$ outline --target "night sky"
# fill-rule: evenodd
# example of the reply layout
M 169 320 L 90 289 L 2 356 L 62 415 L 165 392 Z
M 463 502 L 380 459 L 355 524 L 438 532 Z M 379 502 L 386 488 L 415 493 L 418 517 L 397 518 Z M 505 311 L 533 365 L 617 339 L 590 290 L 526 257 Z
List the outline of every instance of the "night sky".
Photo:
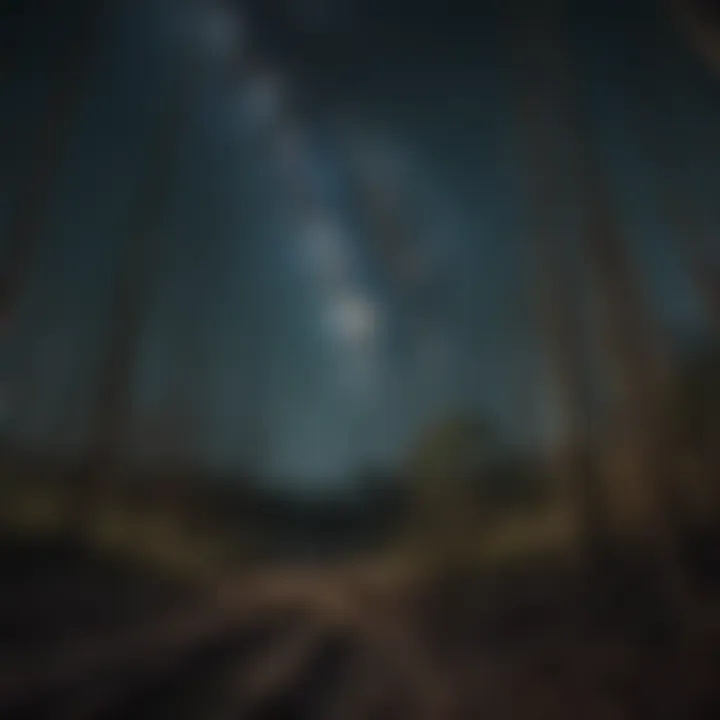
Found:
M 509 437 L 527 443 L 537 438 L 538 414 L 531 411 L 541 351 L 532 331 L 533 293 L 527 249 L 529 228 L 516 119 L 517 88 L 508 69 L 504 4 L 384 0 L 238 1 L 231 11 L 189 9 L 171 0 L 113 2 L 81 108 L 66 144 L 34 267 L 0 346 L 4 428 L 13 438 L 78 449 L 85 444 L 109 332 L 109 310 L 123 247 L 134 230 L 157 147 L 175 124 L 183 137 L 171 174 L 171 199 L 152 240 L 161 258 L 149 293 L 136 371 L 132 427 L 122 453 L 158 462 L 185 461 L 216 468 L 255 468 L 269 477 L 309 484 L 340 483 L 364 466 L 399 465 L 416 435 L 443 415 L 468 411 L 482 412 Z M 685 268 L 680 242 L 666 226 L 653 159 L 660 147 L 681 159 L 678 181 L 703 227 L 716 227 L 720 218 L 720 84 L 646 2 L 590 1 L 571 18 L 577 65 L 610 181 L 618 219 L 629 238 L 652 304 L 671 338 L 702 331 L 704 320 Z M 73 4 L 18 0 L 1 22 L 4 52 L 0 75 L 0 250 L 7 247 L 7 227 L 25 186 L 64 46 L 79 30 Z M 360 171 L 400 188 L 402 220 L 412 227 L 402 263 L 389 261 L 367 223 L 356 187 Z M 299 209 L 293 183 L 312 190 L 320 215 Z M 267 128 L 285 120 L 284 144 L 272 143 Z M 254 60 L 240 71 L 232 56 L 241 50 Z

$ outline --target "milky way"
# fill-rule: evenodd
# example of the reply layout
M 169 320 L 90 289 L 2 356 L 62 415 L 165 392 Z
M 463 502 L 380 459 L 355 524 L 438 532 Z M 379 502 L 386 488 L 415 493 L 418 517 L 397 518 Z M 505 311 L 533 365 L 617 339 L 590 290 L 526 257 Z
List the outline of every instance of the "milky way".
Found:
M 57 184 L 36 270 L 3 349 L 5 423 L 12 435 L 76 447 L 84 443 L 119 253 L 131 230 L 142 174 L 158 142 L 158 118 L 183 58 L 192 57 L 197 71 L 190 131 L 182 149 L 172 203 L 161 232 L 168 253 L 154 288 L 138 359 L 133 431 L 126 450 L 147 459 L 166 454 L 213 466 L 254 466 L 274 477 L 305 483 L 335 482 L 370 464 L 400 464 L 414 436 L 446 414 L 468 409 L 483 413 L 512 437 L 535 438 L 534 420 L 522 408 L 534 390 L 540 351 L 531 331 L 532 299 L 526 244 L 527 224 L 518 175 L 523 165 L 517 149 L 514 89 L 501 42 L 503 17 L 497 8 L 477 8 L 462 21 L 435 3 L 308 3 L 301 12 L 284 3 L 178 3 L 158 1 L 118 4 Z M 659 132 L 693 158 L 685 178 L 707 222 L 718 222 L 709 187 L 717 188 L 719 148 L 710 144 L 720 113 L 720 92 L 657 24 L 622 11 L 618 3 L 597 3 L 577 17 L 579 57 L 621 218 L 645 273 L 653 302 L 670 330 L 699 327 L 702 319 L 679 254 L 658 213 L 652 171 L 633 125 L 631 105 L 643 102 L 642 75 L 628 73 L 638 41 L 646 52 L 670 56 L 669 91 L 683 104 L 672 125 Z M 26 19 L 30 37 L 13 72 L 2 78 L 2 133 L 12 140 L 3 152 L 2 229 L 18 194 L 12 189 L 40 128 L 54 41 L 53 27 Z

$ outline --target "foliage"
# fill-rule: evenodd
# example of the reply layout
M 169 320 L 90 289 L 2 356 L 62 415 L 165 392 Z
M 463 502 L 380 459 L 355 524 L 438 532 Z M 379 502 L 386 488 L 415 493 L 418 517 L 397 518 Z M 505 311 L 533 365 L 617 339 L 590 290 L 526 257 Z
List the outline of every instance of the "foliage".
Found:
M 486 463 L 489 455 L 496 444 L 495 436 L 487 424 L 478 418 L 468 415 L 459 415 L 444 419 L 420 437 L 410 458 L 409 469 L 411 476 L 418 481 L 422 493 L 435 497 L 439 493 L 444 495 L 468 489 L 472 480 Z
M 499 513 L 521 511 L 538 507 L 546 503 L 552 484 L 536 457 L 507 453 L 494 460 L 484 471 L 479 479 L 477 489 L 479 502 L 489 509 Z
M 688 356 L 681 367 L 679 403 L 678 414 L 682 432 L 691 446 L 702 453 L 712 449 L 717 439 L 716 434 L 720 420 L 720 348 L 716 345 L 699 349 Z
M 446 565 L 464 558 L 476 548 L 483 531 L 478 505 L 474 501 L 474 485 L 497 443 L 494 433 L 483 420 L 473 415 L 459 414 L 441 420 L 421 436 L 409 458 L 408 471 L 413 490 L 413 498 L 409 534 L 410 543 L 421 550 L 426 557 L 432 557 Z

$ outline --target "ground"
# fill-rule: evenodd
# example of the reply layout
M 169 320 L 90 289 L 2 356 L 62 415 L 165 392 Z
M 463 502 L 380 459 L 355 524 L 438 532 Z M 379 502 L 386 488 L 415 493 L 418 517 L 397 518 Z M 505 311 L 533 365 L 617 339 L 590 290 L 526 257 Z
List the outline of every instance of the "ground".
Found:
M 261 567 L 224 577 L 202 587 L 169 579 L 128 564 L 51 541 L 32 542 L 6 537 L 3 543 L 0 627 L 0 713 L 2 717 L 133 718 L 443 718 L 707 718 L 720 716 L 720 647 L 718 630 L 710 624 L 695 632 L 679 621 L 648 582 L 620 582 L 620 576 L 580 574 L 556 567 L 519 568 L 511 574 L 410 577 L 367 562 L 316 566 Z

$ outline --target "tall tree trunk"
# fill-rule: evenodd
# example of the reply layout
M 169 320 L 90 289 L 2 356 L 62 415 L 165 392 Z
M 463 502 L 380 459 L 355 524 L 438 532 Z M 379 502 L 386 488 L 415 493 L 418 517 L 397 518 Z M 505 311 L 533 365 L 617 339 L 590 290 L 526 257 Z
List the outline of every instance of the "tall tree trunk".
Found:
M 720 339 L 720 272 L 709 251 L 713 238 L 713 232 L 708 223 L 699 219 L 699 207 L 691 200 L 691 192 L 686 186 L 689 169 L 689 158 L 683 156 L 681 148 L 661 135 L 662 125 L 677 131 L 681 122 L 678 116 L 677 105 L 679 98 L 674 102 L 668 95 L 674 89 L 679 90 L 683 81 L 671 60 L 664 57 L 658 59 L 657 65 L 646 61 L 644 69 L 650 83 L 641 105 L 644 115 L 641 122 L 637 123 L 648 143 L 648 154 L 652 156 L 660 185 L 659 192 L 659 204 L 665 211 L 668 219 L 679 237 L 690 274 L 714 334 Z M 664 81 L 673 88 L 664 93 L 660 83 Z
M 174 93 L 161 115 L 157 138 L 157 146 L 151 167 L 143 175 L 144 181 L 140 194 L 135 227 L 124 250 L 117 273 L 118 284 L 109 319 L 110 336 L 106 349 L 107 362 L 101 380 L 91 426 L 90 452 L 75 478 L 74 497 L 70 511 L 70 523 L 82 532 L 106 483 L 104 479 L 110 477 L 115 468 L 116 454 L 121 435 L 129 425 L 132 397 L 136 378 L 135 371 L 145 328 L 146 310 L 154 283 L 161 271 L 167 250 L 159 242 L 173 195 L 177 166 L 189 127 L 193 100 L 189 72 L 180 70 Z
M 673 223 L 680 235 L 682 246 L 695 288 L 702 303 L 715 340 L 720 339 L 720 270 L 709 254 L 710 234 L 709 229 L 700 222 L 692 209 L 688 206 L 684 191 L 677 187 L 673 190 L 666 186 L 665 206 L 673 219 Z M 670 175 L 664 173 L 663 178 L 666 183 Z
M 527 194 L 530 202 L 532 222 L 532 246 L 539 300 L 539 322 L 550 360 L 551 383 L 563 417 L 565 432 L 559 470 L 562 484 L 562 500 L 579 518 L 581 541 L 591 553 L 603 531 L 603 500 L 596 473 L 588 454 L 592 440 L 592 408 L 587 395 L 587 380 L 581 347 L 582 332 L 579 299 L 573 292 L 569 254 L 560 237 L 567 188 L 556 170 L 562 153 L 553 128 L 552 108 L 557 103 L 554 97 L 553 68 L 547 63 L 547 34 L 542 31 L 547 19 L 541 9 L 523 4 L 524 17 L 515 19 L 516 28 L 509 41 L 517 51 L 514 58 L 518 65 L 517 82 L 520 86 L 519 116 L 527 165 Z
M 47 101 L 48 109 L 20 183 L 17 206 L 12 210 L 6 232 L 0 267 L 0 343 L 12 343 L 16 308 L 27 286 L 43 235 L 47 230 L 49 205 L 74 125 L 82 108 L 89 77 L 100 48 L 103 21 L 106 15 L 107 0 L 80 0 L 72 5 L 79 21 L 76 33 L 65 39 L 62 59 L 54 69 Z M 32 405 L 36 395 L 36 378 L 31 376 L 35 363 L 21 363 L 16 350 L 8 374 L 7 386 L 2 389 L 2 401 L 8 403 L 8 409 L 14 420 L 20 410 Z M 2 59 L 0 73 L 10 73 L 14 70 L 12 47 Z M 30 394 L 32 398 L 22 398 L 22 394 Z
M 720 11 L 716 2 L 709 0 L 662 0 L 681 31 L 686 35 L 688 44 L 699 60 L 704 63 L 709 71 L 720 76 Z
M 33 151 L 33 156 L 27 167 L 26 183 L 21 189 L 19 202 L 11 218 L 7 233 L 8 245 L 0 275 L 0 320 L 8 319 L 24 287 L 42 235 L 46 228 L 49 202 L 72 128 L 84 100 L 87 81 L 99 48 L 101 37 L 101 24 L 105 15 L 106 1 L 99 0 L 95 2 L 82 2 L 73 4 L 81 23 L 76 36 L 69 38 L 53 81 L 48 102 L 49 108 Z
M 547 47 L 556 49 L 556 82 L 566 101 L 562 110 L 565 120 L 563 127 L 574 158 L 574 175 L 583 212 L 582 240 L 591 263 L 603 325 L 603 335 L 610 374 L 613 409 L 613 444 L 620 443 L 620 465 L 611 464 L 610 477 L 621 487 L 624 504 L 616 506 L 616 513 L 629 510 L 619 531 L 640 550 L 657 578 L 665 580 L 668 597 L 678 617 L 691 605 L 691 594 L 680 558 L 675 529 L 670 519 L 672 509 L 673 456 L 667 445 L 664 388 L 667 371 L 666 359 L 659 350 L 649 317 L 641 299 L 625 241 L 614 219 L 607 179 L 597 152 L 580 86 L 574 76 L 570 41 L 556 34 Z
M 219 246 L 230 234 L 218 187 L 211 182 L 196 203 L 210 212 L 201 212 L 202 227 L 196 226 L 196 221 L 190 221 L 189 225 L 198 231 L 188 240 L 189 246 L 177 250 L 175 266 L 177 273 L 174 279 L 192 290 L 179 299 L 173 321 L 173 356 L 167 369 L 165 387 L 159 406 L 157 434 L 147 439 L 159 446 L 159 473 L 168 480 L 159 490 L 158 501 L 170 512 L 177 511 L 189 516 L 188 497 L 184 485 L 189 473 L 195 470 L 200 463 L 202 448 L 203 413 L 207 406 L 207 397 L 210 377 L 209 354 L 211 315 L 216 306 L 213 296 L 217 294 L 217 284 L 223 258 L 219 257 Z M 197 243 L 204 231 L 208 237 L 207 242 Z M 192 269 L 192 278 L 182 278 L 187 269 Z M 171 292 L 178 287 L 170 282 Z M 188 177 L 196 170 L 189 167 Z
M 693 202 L 692 193 L 687 186 L 689 166 L 677 141 L 683 135 L 665 135 L 663 129 L 678 130 L 680 123 L 675 102 L 666 94 L 678 89 L 682 81 L 674 67 L 664 57 L 654 62 L 651 57 L 641 63 L 639 69 L 645 81 L 635 92 L 642 90 L 642 101 L 638 102 L 631 121 L 654 177 L 657 189 L 657 205 L 680 246 L 686 266 L 714 336 L 720 339 L 720 275 L 711 258 L 709 248 L 711 232 L 707 222 L 703 222 L 699 216 L 701 209 Z M 669 426 L 678 452 L 685 454 L 690 450 L 686 444 L 680 445 L 682 417 L 676 417 L 682 405 L 676 367 L 667 384 L 667 407 Z M 663 89 L 663 85 L 671 85 L 671 90 Z M 704 499 L 705 495 L 701 488 L 697 488 Z M 639 42 L 644 38 L 639 32 Z

